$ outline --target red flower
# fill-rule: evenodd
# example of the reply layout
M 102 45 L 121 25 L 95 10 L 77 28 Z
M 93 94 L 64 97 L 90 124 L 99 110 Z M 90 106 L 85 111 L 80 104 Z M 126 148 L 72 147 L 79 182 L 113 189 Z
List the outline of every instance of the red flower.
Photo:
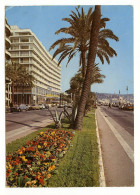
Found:
M 7 173 L 6 171 L 6 177 L 10 176 L 9 175 L 8 171 Z
M 43 185 L 45 184 L 44 179 L 42 177 L 40 180 L 39 178 L 39 183 Z
M 16 171 L 14 175 L 17 176 L 18 176 L 18 173 Z

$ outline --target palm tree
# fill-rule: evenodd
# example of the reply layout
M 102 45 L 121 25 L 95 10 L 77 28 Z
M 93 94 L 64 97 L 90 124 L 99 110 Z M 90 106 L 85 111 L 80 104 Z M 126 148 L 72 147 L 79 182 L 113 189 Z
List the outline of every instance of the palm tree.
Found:
M 72 13 L 69 18 L 67 18 L 61 19 L 70 23 L 70 27 L 62 28 L 57 31 L 56 34 L 58 34 L 62 32 L 70 35 L 72 37 L 60 39 L 51 45 L 50 50 L 55 48 L 57 45 L 58 47 L 54 53 L 53 56 L 54 59 L 57 55 L 61 54 L 58 60 L 58 65 L 62 62 L 65 57 L 68 57 L 67 65 L 75 55 L 78 51 L 80 54 L 80 65 L 82 65 L 82 71 L 83 77 L 85 77 L 86 71 L 87 61 L 88 51 L 89 49 L 90 35 L 92 20 L 93 17 L 95 17 L 94 11 L 93 13 L 91 8 L 90 7 L 87 14 L 85 14 L 83 8 L 81 8 L 81 14 L 77 8 L 76 9 L 76 13 L 72 11 Z M 98 42 L 97 53 L 97 57 L 99 57 L 103 65 L 104 63 L 104 58 L 106 59 L 107 63 L 110 63 L 109 57 L 114 57 L 112 56 L 117 55 L 116 51 L 111 47 L 110 46 L 107 40 L 109 38 L 118 41 L 118 37 L 114 35 L 112 31 L 108 29 L 102 29 L 106 27 L 106 22 L 109 21 L 109 18 L 102 18 L 100 24 L 100 28 Z
M 58 40 L 50 47 L 50 50 L 55 48 L 57 45 L 58 47 L 54 53 L 53 57 L 54 59 L 57 55 L 61 55 L 60 56 L 58 60 L 58 64 L 60 64 L 64 58 L 68 57 L 67 65 L 77 52 L 81 53 L 80 54 L 80 65 L 82 65 L 82 74 L 84 79 L 85 79 L 84 83 L 85 87 L 89 82 L 91 86 L 91 76 L 88 76 L 93 73 L 95 61 L 94 57 L 93 59 L 94 63 L 92 65 L 92 69 L 91 73 L 87 73 L 88 69 L 89 50 L 91 41 L 90 42 L 91 36 L 91 31 L 93 28 L 93 24 L 92 26 L 93 22 L 97 28 L 96 21 L 96 11 L 92 12 L 92 8 L 90 8 L 87 15 L 84 12 L 82 7 L 81 11 L 81 15 L 78 9 L 76 8 L 77 13 L 76 13 L 72 11 L 72 13 L 69 18 L 64 18 L 63 20 L 68 22 L 70 23 L 70 27 L 64 28 L 62 28 L 55 33 L 58 34 L 61 32 L 65 33 L 70 35 L 71 37 Z M 116 51 L 109 45 L 108 38 L 113 40 L 118 41 L 118 37 L 114 35 L 114 34 L 111 30 L 107 29 L 105 29 L 106 25 L 106 22 L 110 20 L 107 18 L 102 18 L 102 20 L 100 15 L 100 21 L 98 24 L 98 38 L 95 57 L 96 59 L 96 55 L 101 61 L 103 65 L 104 61 L 104 58 L 109 64 L 110 62 L 110 57 L 112 57 L 117 55 Z M 82 116 L 79 123 L 78 119 L 79 121 L 79 116 L 77 116 L 76 123 L 76 127 L 81 130 L 81 126 L 77 125 L 78 124 L 82 123 Z M 79 104 L 80 107 L 79 113 L 82 112 L 84 113 L 83 109 L 81 109 L 81 104 Z M 83 88 L 85 91 L 85 93 L 87 92 L 88 88 Z M 84 102 L 82 99 L 83 105 L 83 107 L 85 107 Z M 86 96 L 85 95 L 85 94 L 83 95 L 83 89 L 82 92 L 82 96 Z M 96 8 L 96 10 L 98 10 L 98 6 L 94 8 Z
M 93 17 L 91 30 L 90 41 L 89 52 L 88 57 L 87 68 L 86 75 L 84 81 L 81 98 L 80 99 L 79 104 L 78 111 L 75 122 L 75 129 L 80 130 L 82 129 L 82 125 L 85 108 L 87 100 L 90 90 L 92 76 L 93 70 L 93 64 L 95 64 L 96 52 L 97 54 L 98 39 L 100 26 L 101 16 L 101 10 L 100 6 L 95 6 L 94 17 Z
M 75 120 L 75 115 L 77 114 L 75 114 L 77 110 L 79 101 L 80 101 L 84 79 L 82 76 L 82 73 L 80 68 L 78 72 L 74 77 L 71 78 L 70 83 L 70 89 L 66 91 L 69 94 L 74 94 L 72 95 L 73 97 L 73 103 L 72 116 L 73 116 L 72 120 L 72 124 L 69 126 L 72 128 L 74 124 Z M 100 69 L 96 66 L 99 64 L 95 64 L 97 65 L 94 65 L 92 77 L 91 81 L 91 85 L 95 83 L 102 83 L 104 78 L 106 77 L 100 73 Z M 89 109 L 89 107 L 88 105 L 87 107 L 87 103 L 89 105 L 89 103 L 93 102 L 92 95 L 91 97 L 92 93 L 93 92 L 90 92 L 88 98 L 88 103 L 87 101 L 86 107 L 87 108 L 88 106 Z M 85 110 L 84 114 L 85 113 L 87 109 Z

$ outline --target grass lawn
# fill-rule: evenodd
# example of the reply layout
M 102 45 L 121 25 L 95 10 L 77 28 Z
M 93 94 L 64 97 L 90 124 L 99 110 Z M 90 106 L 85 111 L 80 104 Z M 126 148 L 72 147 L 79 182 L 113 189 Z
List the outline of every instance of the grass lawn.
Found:
M 85 116 L 87 117 L 84 117 L 83 126 L 83 130 L 80 132 L 76 132 L 72 142 L 73 147 L 70 148 L 63 159 L 61 161 L 58 168 L 58 174 L 53 176 L 50 180 L 49 182 L 49 186 L 52 187 L 86 187 L 99 186 L 99 175 L 98 154 L 98 147 L 96 134 L 96 130 L 94 113 L 90 111 L 90 113 Z
M 59 165 L 57 169 L 57 174 L 53 175 L 49 180 L 49 182 L 47 187 L 88 187 L 99 186 L 99 175 L 98 154 L 98 147 L 96 133 L 96 129 L 94 111 L 92 111 L 87 114 L 84 118 L 83 125 L 83 130 L 79 132 L 75 131 L 75 135 L 71 143 L 71 146 L 63 158 L 59 160 Z M 13 152 L 21 147 L 28 141 L 35 137 L 39 131 L 37 131 L 25 137 L 15 141 L 10 144 L 7 144 L 6 151 L 7 153 L 12 152 Z M 69 130 L 68 127 L 67 121 L 64 122 L 63 129 L 65 130 Z M 46 128 L 39 130 L 45 132 Z M 52 129 L 53 126 L 48 127 Z

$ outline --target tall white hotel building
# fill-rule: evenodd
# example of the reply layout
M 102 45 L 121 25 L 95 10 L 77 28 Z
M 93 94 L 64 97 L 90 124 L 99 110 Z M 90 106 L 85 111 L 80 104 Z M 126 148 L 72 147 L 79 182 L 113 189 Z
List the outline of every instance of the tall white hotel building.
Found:
M 58 66 L 58 62 L 54 59 L 55 60 L 52 60 L 52 56 L 47 52 L 45 48 L 33 32 L 29 29 L 20 29 L 16 26 L 10 26 L 11 30 L 11 37 L 10 35 L 11 46 L 9 50 L 11 54 L 11 61 L 14 62 L 22 64 L 24 66 L 28 67 L 30 72 L 35 78 L 34 87 L 32 88 L 26 88 L 24 94 L 24 100 L 26 104 L 31 104 L 36 103 L 34 104 L 45 103 L 49 103 L 53 100 L 54 101 L 58 101 L 60 95 L 61 89 L 61 66 Z M 18 103 L 22 103 L 22 98 L 23 93 L 22 92 L 22 88 L 17 87 L 19 88 L 15 89 L 14 96 L 14 101 Z

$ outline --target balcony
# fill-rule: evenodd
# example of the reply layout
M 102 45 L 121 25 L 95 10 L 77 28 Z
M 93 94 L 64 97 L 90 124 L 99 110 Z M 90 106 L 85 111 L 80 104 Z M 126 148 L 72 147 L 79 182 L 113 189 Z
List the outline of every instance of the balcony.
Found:
M 11 57 L 11 53 L 10 52 L 6 50 L 5 53 L 5 55 L 6 59 L 10 59 Z
M 5 41 L 6 47 L 7 49 L 10 48 L 11 44 L 11 42 L 6 36 Z
M 6 35 L 9 36 L 11 35 L 11 30 L 9 25 L 7 23 L 5 26 Z

